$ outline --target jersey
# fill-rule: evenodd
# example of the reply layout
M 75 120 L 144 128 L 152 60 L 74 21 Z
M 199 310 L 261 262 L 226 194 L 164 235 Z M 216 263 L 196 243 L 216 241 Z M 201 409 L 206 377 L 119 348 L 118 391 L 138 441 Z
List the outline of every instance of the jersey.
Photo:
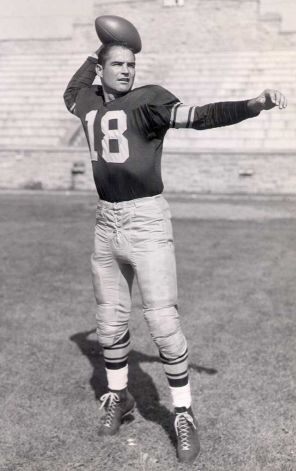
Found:
M 160 194 L 163 190 L 163 184 L 161 174 L 161 160 L 164 136 L 170 125 L 171 114 L 173 106 L 180 101 L 172 94 L 160 86 L 148 85 L 133 90 L 128 93 L 109 102 L 104 101 L 102 90 L 101 86 L 92 86 L 81 89 L 76 99 L 75 113 L 81 120 L 86 136 L 91 156 L 95 184 L 100 198 L 112 202 L 118 202 Z

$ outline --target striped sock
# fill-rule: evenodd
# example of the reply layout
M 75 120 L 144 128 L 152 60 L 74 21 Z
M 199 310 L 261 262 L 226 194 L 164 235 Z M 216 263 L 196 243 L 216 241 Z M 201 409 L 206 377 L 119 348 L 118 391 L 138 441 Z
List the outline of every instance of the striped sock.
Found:
M 160 353 L 160 358 L 163 364 L 164 370 L 166 374 L 169 384 L 169 386 L 175 388 L 182 387 L 188 384 L 189 380 L 188 373 L 188 351 L 186 347 L 185 353 L 174 359 L 169 359 L 165 357 Z
M 171 393 L 173 405 L 176 408 L 189 408 L 191 404 L 191 393 L 189 381 L 188 370 L 188 351 L 186 347 L 185 352 L 178 357 L 172 360 L 169 359 L 160 354 L 160 358 L 163 364 L 164 369 L 169 383 L 169 388 Z
M 130 347 L 130 335 L 128 329 L 123 337 L 115 344 L 110 347 L 103 347 L 103 354 L 104 358 L 108 384 L 108 388 L 111 390 L 119 390 L 123 389 L 127 387 L 128 367 L 128 355 Z

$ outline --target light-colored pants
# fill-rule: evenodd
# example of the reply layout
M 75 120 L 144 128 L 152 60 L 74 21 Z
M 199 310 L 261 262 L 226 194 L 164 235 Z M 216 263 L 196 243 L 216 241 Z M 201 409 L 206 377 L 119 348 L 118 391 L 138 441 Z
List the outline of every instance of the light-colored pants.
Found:
M 104 347 L 109 347 L 115 344 L 124 334 L 127 330 L 131 307 L 131 293 L 133 280 L 136 275 L 142 299 L 144 314 L 151 334 L 162 355 L 171 359 L 179 357 L 186 349 L 186 341 L 180 327 L 179 316 L 177 310 L 177 287 L 175 258 L 170 210 L 167 202 L 161 194 L 153 197 L 147 197 L 119 203 L 111 203 L 100 200 L 97 207 L 95 234 L 95 246 L 92 258 L 92 269 L 94 290 L 98 308 L 97 313 L 97 331 L 100 344 Z

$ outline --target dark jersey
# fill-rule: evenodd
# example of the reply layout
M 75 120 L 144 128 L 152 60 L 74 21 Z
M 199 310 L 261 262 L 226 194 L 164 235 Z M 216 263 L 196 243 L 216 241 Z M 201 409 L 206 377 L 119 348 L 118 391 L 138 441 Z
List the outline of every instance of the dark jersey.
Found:
M 112 202 L 119 202 L 159 194 L 163 191 L 163 184 L 161 176 L 161 159 L 164 136 L 169 127 L 203 129 L 233 124 L 253 116 L 248 109 L 247 101 L 227 102 L 214 103 L 198 107 L 183 105 L 173 94 L 158 85 L 150 85 L 134 89 L 125 95 L 107 103 L 105 103 L 101 86 L 92 85 L 95 75 L 95 68 L 96 60 L 90 57 L 81 67 L 72 78 L 65 92 L 64 97 L 67 108 L 81 119 L 89 146 L 92 161 L 95 184 L 100 198 Z
M 163 191 L 160 163 L 164 136 L 169 126 L 172 107 L 178 102 L 177 98 L 167 91 L 160 87 L 151 85 L 135 89 L 127 94 L 108 103 L 104 102 L 101 87 L 93 86 L 81 90 L 77 96 L 75 114 L 80 117 L 87 139 L 92 160 L 94 179 L 99 196 L 103 199 L 112 202 L 128 200 L 159 194 Z

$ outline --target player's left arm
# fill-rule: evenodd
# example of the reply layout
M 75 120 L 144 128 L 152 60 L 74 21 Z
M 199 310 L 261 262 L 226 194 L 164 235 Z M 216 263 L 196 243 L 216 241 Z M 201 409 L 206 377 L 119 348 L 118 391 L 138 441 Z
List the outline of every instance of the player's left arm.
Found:
M 268 110 L 276 106 L 283 110 L 287 105 L 287 99 L 282 93 L 276 90 L 266 89 L 257 97 L 249 100 L 220 102 L 207 104 L 202 106 L 190 106 L 179 103 L 175 104 L 171 112 L 170 127 L 177 128 L 191 128 L 201 130 L 230 125 L 238 123 L 246 119 L 258 116 L 262 110 Z

